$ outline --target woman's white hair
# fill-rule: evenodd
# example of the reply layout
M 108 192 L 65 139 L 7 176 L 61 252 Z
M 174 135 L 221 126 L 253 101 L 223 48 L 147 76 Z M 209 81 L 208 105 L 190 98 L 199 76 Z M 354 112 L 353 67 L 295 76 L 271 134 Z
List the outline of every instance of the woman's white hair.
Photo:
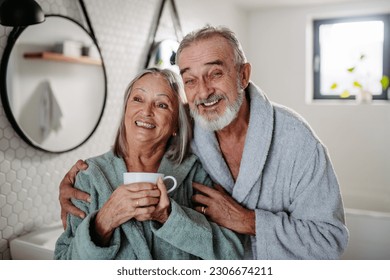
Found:
M 176 132 L 176 136 L 171 136 L 168 142 L 166 154 L 168 159 L 177 164 L 180 164 L 187 155 L 189 150 L 189 146 L 192 136 L 192 129 L 188 113 L 188 111 L 185 106 L 185 96 L 181 78 L 174 72 L 168 69 L 149 68 L 142 71 L 130 82 L 125 92 L 122 116 L 113 147 L 113 150 L 116 156 L 124 158 L 128 156 L 125 121 L 125 113 L 128 100 L 135 82 L 147 74 L 157 74 L 162 76 L 167 82 L 177 98 L 178 98 L 178 110 L 179 114 L 178 119 L 178 128 Z

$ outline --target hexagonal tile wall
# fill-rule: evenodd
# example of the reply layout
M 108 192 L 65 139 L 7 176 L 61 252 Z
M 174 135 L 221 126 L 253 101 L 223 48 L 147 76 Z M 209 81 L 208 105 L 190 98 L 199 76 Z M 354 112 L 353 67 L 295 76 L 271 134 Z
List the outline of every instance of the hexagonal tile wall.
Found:
M 9 247 L 9 240 L 43 226 L 60 220 L 60 212 L 58 200 L 58 186 L 64 175 L 78 159 L 84 159 L 107 151 L 111 147 L 117 127 L 125 88 L 132 77 L 145 64 L 149 32 L 159 1 L 151 0 L 134 0 L 130 1 L 116 0 L 84 0 L 93 27 L 104 58 L 108 83 L 106 108 L 99 126 L 92 137 L 80 147 L 70 152 L 58 154 L 46 153 L 31 147 L 22 140 L 16 133 L 9 122 L 1 105 L 0 108 L 0 259 L 11 259 Z M 88 29 L 77 0 L 37 0 L 46 14 L 59 14 L 67 16 L 81 23 Z M 7 42 L 8 36 L 12 28 L 0 26 L 0 55 L 2 55 Z

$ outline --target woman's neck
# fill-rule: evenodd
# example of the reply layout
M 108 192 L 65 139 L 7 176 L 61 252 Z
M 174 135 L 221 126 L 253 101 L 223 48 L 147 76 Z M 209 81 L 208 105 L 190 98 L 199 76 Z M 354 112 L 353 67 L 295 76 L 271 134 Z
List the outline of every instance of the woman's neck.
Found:
M 126 163 L 127 170 L 130 172 L 157 172 L 160 165 L 162 159 L 165 153 L 165 147 L 160 147 L 162 146 L 156 147 L 147 145 L 132 145 L 128 144 L 128 156 L 124 159 Z

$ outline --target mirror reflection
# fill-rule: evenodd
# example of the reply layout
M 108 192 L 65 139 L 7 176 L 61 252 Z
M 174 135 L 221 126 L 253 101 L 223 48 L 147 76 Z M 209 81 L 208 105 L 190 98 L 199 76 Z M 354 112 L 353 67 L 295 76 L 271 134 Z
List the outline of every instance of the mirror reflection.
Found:
M 175 63 L 176 55 L 177 50 L 179 46 L 179 42 L 175 40 L 170 39 L 166 39 L 161 41 L 156 44 L 151 52 L 147 67 L 154 67 L 162 69 L 169 69 L 178 73 L 179 73 L 178 67 Z
M 62 16 L 47 16 L 46 21 L 41 24 L 29 26 L 25 28 L 11 32 L 2 62 L 2 100 L 8 118 L 19 135 L 29 144 L 39 149 L 51 152 L 63 152 L 71 150 L 81 145 L 91 136 L 100 121 L 104 108 L 106 97 L 106 78 L 104 66 L 100 52 L 90 35 L 82 26 L 70 19 Z

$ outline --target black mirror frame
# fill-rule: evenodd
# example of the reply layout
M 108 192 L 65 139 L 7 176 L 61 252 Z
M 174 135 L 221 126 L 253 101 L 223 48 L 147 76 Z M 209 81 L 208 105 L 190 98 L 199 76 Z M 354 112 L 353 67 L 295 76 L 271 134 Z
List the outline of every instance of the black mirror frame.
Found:
M 57 154 L 71 151 L 79 147 L 89 140 L 93 134 L 96 130 L 102 119 L 106 104 L 107 96 L 107 76 L 103 58 L 100 48 L 95 37 L 83 26 L 78 22 L 71 18 L 66 16 L 55 14 L 49 14 L 44 17 L 61 17 L 65 19 L 69 20 L 76 24 L 86 32 L 91 38 L 93 42 L 96 46 L 100 56 L 102 63 L 102 67 L 104 79 L 104 97 L 102 109 L 99 117 L 95 125 L 92 130 L 81 143 L 71 148 L 59 151 L 53 151 L 47 150 L 33 143 L 25 134 L 18 124 L 14 116 L 9 102 L 7 88 L 7 72 L 8 64 L 10 57 L 12 51 L 16 41 L 23 32 L 28 27 L 17 27 L 13 28 L 9 35 L 6 46 L 3 53 L 1 61 L 0 70 L 0 84 L 1 98 L 4 110 L 7 117 L 9 121 L 13 128 L 20 137 L 28 144 L 36 149 L 46 152 Z

